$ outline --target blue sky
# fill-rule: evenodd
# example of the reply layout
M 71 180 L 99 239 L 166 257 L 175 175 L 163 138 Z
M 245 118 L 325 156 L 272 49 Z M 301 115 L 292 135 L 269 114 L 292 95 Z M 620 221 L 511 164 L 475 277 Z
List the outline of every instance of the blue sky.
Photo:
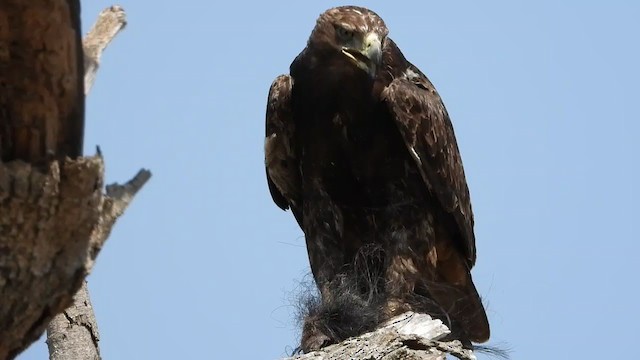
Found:
M 640 3 L 629 1 L 534 1 L 457 1 L 393 2 L 381 1 L 355 2 L 381 14 L 404 54 L 430 77 L 441 94 L 453 120 L 468 179 L 476 220 L 478 262 L 473 272 L 475 283 L 487 302 L 493 343 L 511 348 L 513 359 L 627 358 L 623 346 L 606 345 L 606 338 L 618 344 L 636 344 L 639 286 L 635 258 L 639 250 L 639 126 Z M 151 168 L 153 176 L 117 225 L 100 255 L 89 284 L 99 324 L 104 359 L 274 359 L 284 356 L 297 342 L 292 297 L 309 268 L 302 235 L 291 215 L 276 208 L 267 190 L 263 164 L 264 112 L 269 85 L 302 49 L 318 15 L 329 7 L 345 4 L 329 1 L 289 2 L 121 1 L 130 23 L 107 50 L 87 106 L 85 152 L 92 153 L 99 144 L 106 159 L 108 182 L 126 181 L 141 167 Z M 112 4 L 98 0 L 83 2 L 83 26 L 87 30 L 101 9 Z M 42 340 L 18 357 L 22 360 L 47 359 L 46 346 Z

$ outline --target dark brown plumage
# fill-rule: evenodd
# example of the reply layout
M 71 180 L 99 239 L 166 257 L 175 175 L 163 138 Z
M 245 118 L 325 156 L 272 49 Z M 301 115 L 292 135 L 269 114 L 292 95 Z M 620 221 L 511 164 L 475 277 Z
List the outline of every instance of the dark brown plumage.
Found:
M 481 302 L 471 278 L 470 271 L 476 260 L 473 214 L 461 159 L 450 119 L 440 97 L 427 77 L 407 60 L 392 40 L 382 19 L 370 10 L 349 6 L 330 9 L 320 16 L 305 48 L 291 64 L 290 75 L 280 75 L 273 83 L 268 96 L 265 150 L 268 184 L 275 203 L 284 210 L 290 208 L 305 234 L 311 269 L 324 301 L 333 298 L 331 283 L 349 269 L 360 249 L 369 244 L 383 248 L 384 258 L 380 266 L 384 279 L 381 291 L 385 295 L 384 318 L 412 309 L 426 311 L 446 319 L 457 337 L 467 341 L 484 342 L 489 338 L 489 325 Z M 432 307 L 415 305 L 416 296 L 432 300 Z M 316 343 L 302 348 L 308 351 L 323 344 Z

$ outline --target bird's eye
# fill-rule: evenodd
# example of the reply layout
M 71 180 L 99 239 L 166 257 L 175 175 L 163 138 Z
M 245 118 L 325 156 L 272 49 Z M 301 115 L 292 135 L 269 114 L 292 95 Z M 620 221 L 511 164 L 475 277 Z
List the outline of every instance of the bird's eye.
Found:
M 336 30 L 337 33 L 340 38 L 344 40 L 348 40 L 354 37 L 354 31 L 347 29 L 343 27 L 337 27 Z

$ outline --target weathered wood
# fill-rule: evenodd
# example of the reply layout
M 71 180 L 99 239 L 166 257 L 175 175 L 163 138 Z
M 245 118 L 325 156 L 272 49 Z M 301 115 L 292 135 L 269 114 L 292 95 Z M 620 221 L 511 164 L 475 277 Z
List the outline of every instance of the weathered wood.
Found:
M 111 6 L 100 13 L 92 28 L 83 40 L 85 75 L 84 80 L 85 94 L 88 94 L 95 80 L 95 77 L 99 66 L 102 53 L 113 39 L 126 25 L 126 15 L 123 9 L 119 6 Z
M 101 358 L 98 345 L 99 335 L 97 327 L 97 322 L 91 304 L 86 281 L 83 281 L 81 288 L 73 297 L 73 305 L 66 309 L 55 317 L 49 324 L 47 328 L 47 343 L 49 351 L 49 358 L 52 360 L 72 359 L 97 360 Z
M 79 359 L 100 359 L 98 342 L 99 336 L 96 319 L 90 302 L 88 290 L 84 281 L 83 285 L 73 298 L 72 304 L 53 318 L 47 328 L 47 341 L 50 359 L 54 360 Z M 94 256 L 86 257 L 85 270 L 85 275 L 90 271 L 98 251 L 109 235 L 112 227 L 118 217 L 122 215 L 136 194 L 151 177 L 151 173 L 144 169 L 139 171 L 135 177 L 125 184 L 111 184 L 106 187 L 106 204 L 100 220 L 103 222 L 95 228 L 92 237 L 100 247 L 96 246 L 93 250 Z
M 0 158 L 3 162 L 18 159 L 37 165 L 44 165 L 52 158 L 60 160 L 66 156 L 73 157 L 81 156 L 84 126 L 83 55 L 81 41 L 80 14 L 79 0 L 1 0 L 0 5 Z
M 21 161 L 0 164 L 0 249 L 0 359 L 12 358 L 40 336 L 51 319 L 70 305 L 73 296 L 92 267 L 95 259 L 117 218 L 123 213 L 135 194 L 150 177 L 150 173 L 142 169 L 137 176 L 125 185 L 112 185 L 107 187 L 107 194 L 102 193 L 104 165 L 102 158 L 98 156 L 68 160 L 63 163 L 52 162 L 46 173 Z
M 438 341 L 451 331 L 439 320 L 432 319 L 429 315 L 408 312 L 392 319 L 375 331 L 353 338 L 348 339 L 338 344 L 328 346 L 319 351 L 293 357 L 283 360 L 333 360 L 346 359 L 381 360 L 445 360 L 447 353 L 463 360 L 476 360 L 475 355 L 469 350 L 464 349 L 459 341 Z
M 99 336 L 97 321 L 91 306 L 89 292 L 85 281 L 80 289 L 73 298 L 73 303 L 65 310 L 54 317 L 47 327 L 47 340 L 50 360 L 100 359 Z M 89 93 L 93 85 L 103 51 L 113 39 L 126 24 L 126 16 L 124 10 L 118 6 L 112 6 L 102 11 L 92 28 L 83 40 L 83 45 L 85 60 L 85 81 L 84 85 L 85 95 Z
M 147 170 L 141 170 L 135 178 L 123 185 L 110 185 L 103 191 L 104 164 L 101 155 L 81 158 L 84 116 L 83 54 L 80 41 L 79 4 L 78 0 L 2 0 L 0 7 L 0 359 L 11 359 L 40 336 L 51 319 L 70 305 L 73 297 L 81 286 L 117 218 L 123 213 L 135 194 L 151 176 Z M 81 317 L 70 316 L 71 322 L 82 322 Z

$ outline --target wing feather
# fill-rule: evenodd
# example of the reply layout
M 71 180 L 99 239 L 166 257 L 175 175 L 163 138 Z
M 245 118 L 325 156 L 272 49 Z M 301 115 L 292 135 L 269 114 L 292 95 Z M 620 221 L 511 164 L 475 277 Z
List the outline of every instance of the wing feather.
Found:
M 470 267 L 474 265 L 476 258 L 475 238 L 473 231 L 474 220 L 470 200 L 469 192 L 453 127 L 443 102 L 428 78 L 414 66 L 409 64 L 404 73 L 393 80 L 382 92 L 382 97 L 395 119 L 409 152 L 416 162 L 423 178 L 429 189 L 437 198 L 446 212 L 452 215 L 460 231 L 461 245 Z
M 300 203 L 300 188 L 301 184 L 298 159 L 295 152 L 293 139 L 295 134 L 295 127 L 293 119 L 291 100 L 291 92 L 293 81 L 289 75 L 280 75 L 273 82 L 269 91 L 266 114 L 265 155 L 265 166 L 269 189 L 274 202 L 284 210 L 291 208 L 298 221 L 301 213 L 297 210 Z

